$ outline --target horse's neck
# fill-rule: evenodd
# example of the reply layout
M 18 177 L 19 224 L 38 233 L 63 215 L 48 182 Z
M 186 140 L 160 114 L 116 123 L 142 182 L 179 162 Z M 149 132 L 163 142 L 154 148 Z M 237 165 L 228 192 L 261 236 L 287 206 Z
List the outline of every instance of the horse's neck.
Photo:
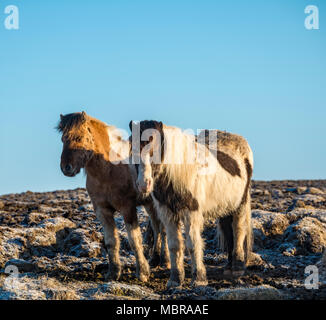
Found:
M 130 145 L 129 141 L 123 140 L 118 139 L 116 134 L 114 132 L 115 128 L 111 127 L 105 128 L 105 132 L 97 133 L 101 138 L 95 140 L 94 154 L 91 160 L 86 165 L 85 169 L 87 176 L 100 180 L 110 175 L 113 171 L 120 170 L 122 165 L 122 160 L 129 160 L 130 150 Z M 116 159 L 117 155 L 122 157 Z
M 85 172 L 88 177 L 98 180 L 105 178 L 105 176 L 109 175 L 113 167 L 113 164 L 106 160 L 105 159 L 102 154 L 95 154 L 86 165 L 85 168 Z

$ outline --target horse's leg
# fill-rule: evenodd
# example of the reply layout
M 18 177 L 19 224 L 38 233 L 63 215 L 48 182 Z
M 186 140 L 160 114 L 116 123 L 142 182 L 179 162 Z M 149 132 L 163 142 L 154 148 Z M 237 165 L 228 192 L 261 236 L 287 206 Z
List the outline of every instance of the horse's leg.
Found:
M 132 206 L 121 210 L 127 230 L 129 243 L 135 255 L 136 259 L 136 272 L 137 276 L 141 281 L 146 282 L 148 281 L 150 274 L 150 269 L 147 261 L 144 255 L 142 242 L 142 238 L 140 228 L 138 223 L 136 207 Z
M 164 206 L 163 209 L 160 213 L 160 218 L 164 225 L 166 232 L 170 258 L 171 267 L 170 278 L 167 284 L 167 288 L 171 288 L 181 286 L 184 280 L 184 249 L 180 223 L 177 219 L 170 218 L 173 217 L 172 212 L 167 212 L 167 210 Z
M 244 251 L 245 241 L 249 231 L 248 228 L 247 221 L 248 207 L 250 211 L 250 202 L 249 206 L 247 202 L 241 205 L 238 210 L 234 213 L 233 218 L 233 227 L 234 245 L 232 261 L 232 274 L 235 276 L 239 276 L 244 274 L 245 268 L 245 249 Z
M 171 267 L 170 262 L 170 258 L 169 254 L 167 238 L 166 233 L 162 222 L 161 224 L 160 222 L 161 245 L 160 261 L 160 265 L 163 267 L 169 268 Z
M 103 226 L 104 234 L 104 242 L 109 258 L 109 271 L 106 277 L 114 280 L 118 280 L 120 276 L 121 272 L 121 266 L 120 259 L 119 255 L 120 241 L 113 215 L 114 211 L 105 207 L 96 207 L 96 213 L 97 217 L 101 222 Z
M 220 242 L 221 250 L 226 251 L 228 255 L 228 260 L 227 264 L 224 269 L 224 274 L 226 275 L 230 275 L 232 271 L 232 265 L 233 249 L 234 245 L 233 238 L 233 234 L 232 223 L 233 219 L 232 215 L 231 215 L 220 218 L 218 222 L 220 231 L 222 233 L 220 237 L 221 237 Z
M 144 235 L 144 242 L 148 247 L 147 251 L 149 252 L 153 248 L 154 238 L 153 228 L 152 226 L 150 217 L 148 217 L 146 228 Z
M 185 214 L 184 219 L 185 230 L 186 236 L 186 246 L 191 256 L 192 264 L 192 285 L 196 286 L 207 285 L 206 273 L 206 269 L 203 262 L 203 257 L 204 245 L 201 233 L 203 229 L 203 217 L 201 212 L 195 211 L 190 211 Z
M 158 266 L 160 262 L 160 255 L 161 245 L 160 240 L 161 242 L 160 224 L 161 224 L 158 218 L 155 210 L 152 204 L 145 206 L 147 213 L 149 214 L 150 220 L 149 222 L 153 232 L 153 245 L 152 256 L 150 259 L 150 264 L 153 268 L 154 267 Z

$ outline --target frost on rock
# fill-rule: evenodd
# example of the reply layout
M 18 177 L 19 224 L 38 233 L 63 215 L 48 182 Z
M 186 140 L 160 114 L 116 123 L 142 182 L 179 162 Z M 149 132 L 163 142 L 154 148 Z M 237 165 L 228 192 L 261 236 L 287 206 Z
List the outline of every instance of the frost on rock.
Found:
M 185 249 L 185 260 L 186 278 L 182 288 L 166 290 L 166 285 L 169 278 L 169 270 L 161 267 L 152 269 L 149 282 L 145 284 L 139 281 L 136 276 L 136 259 L 130 247 L 123 218 L 118 212 L 114 215 L 120 239 L 120 258 L 122 269 L 120 281 L 109 281 L 105 279 L 110 262 L 103 244 L 103 232 L 101 223 L 97 220 L 92 205 L 85 189 L 37 193 L 30 192 L 0 196 L 0 299 L 50 300 L 111 299 L 256 299 L 326 299 L 326 181 L 285 181 L 257 182 L 253 181 L 252 186 L 252 220 L 254 239 L 254 253 L 250 256 L 246 274 L 238 278 L 228 278 L 222 274 L 227 261 L 227 255 L 218 248 L 216 240 L 217 228 L 215 221 L 206 221 L 203 233 L 205 243 L 204 262 L 207 269 L 208 286 L 193 288 L 191 284 L 191 260 L 189 252 Z M 320 285 L 318 290 L 306 290 L 305 285 L 305 267 L 315 264 L 318 268 Z M 148 216 L 144 208 L 138 207 L 138 218 L 143 237 L 147 228 Z M 149 252 L 145 243 L 145 252 Z

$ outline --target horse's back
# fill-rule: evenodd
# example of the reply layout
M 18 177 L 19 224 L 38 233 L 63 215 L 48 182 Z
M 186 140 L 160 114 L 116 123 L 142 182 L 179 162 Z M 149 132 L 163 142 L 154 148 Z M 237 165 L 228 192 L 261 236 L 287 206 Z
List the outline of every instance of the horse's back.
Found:
M 251 165 L 253 165 L 253 156 L 252 151 L 246 139 L 240 135 L 224 131 L 216 130 L 205 130 L 205 143 L 209 148 L 209 149 L 221 151 L 231 156 L 239 156 L 243 159 L 248 159 Z

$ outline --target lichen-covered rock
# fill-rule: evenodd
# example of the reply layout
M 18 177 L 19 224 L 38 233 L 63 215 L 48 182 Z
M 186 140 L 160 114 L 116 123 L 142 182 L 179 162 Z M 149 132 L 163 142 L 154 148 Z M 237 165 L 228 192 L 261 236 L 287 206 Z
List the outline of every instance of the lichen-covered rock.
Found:
M 20 255 L 26 248 L 27 241 L 26 239 L 26 235 L 25 231 L 20 229 L 16 229 L 4 226 L 0 226 L 0 268 L 3 268 L 5 264 L 8 260 L 14 259 L 18 259 Z
M 280 300 L 285 299 L 281 292 L 277 289 L 273 287 L 266 285 L 262 285 L 255 287 L 241 287 L 230 289 L 221 289 L 217 291 L 217 299 L 220 300 Z
M 284 235 L 284 239 L 286 242 L 290 242 L 294 244 L 299 254 L 322 253 L 326 245 L 326 229 L 325 225 L 315 218 L 310 217 L 306 217 L 301 219 L 295 223 L 289 226 Z
M 262 231 L 265 236 L 272 236 L 279 235 L 283 234 L 284 230 L 289 226 L 289 222 L 285 214 L 279 213 L 269 212 L 261 210 L 254 210 L 253 212 L 252 210 L 252 215 L 253 227 Z
M 289 222 L 285 214 L 269 212 L 261 210 L 252 210 L 252 221 L 254 237 L 254 243 L 255 247 L 262 248 L 267 247 L 265 246 L 271 244 L 270 238 L 273 238 L 282 236 L 284 232 L 289 225 Z
M 52 219 L 46 219 L 39 224 L 33 227 L 20 228 L 14 227 L 4 227 L 0 226 L 0 266 L 4 266 L 7 261 L 13 259 L 18 259 L 22 257 L 26 260 L 27 259 L 34 255 L 39 256 L 45 255 L 46 256 L 54 257 L 56 252 L 55 247 L 57 243 L 57 233 L 63 230 L 73 228 L 77 225 L 67 219 L 60 217 Z
M 305 195 L 301 195 L 297 197 L 297 200 L 300 200 L 304 202 L 314 202 L 316 203 L 325 201 L 325 198 L 321 196 L 314 194 L 303 194 Z
M 124 283 L 113 281 L 106 283 L 105 287 L 107 291 L 108 292 L 115 295 L 122 296 L 127 296 L 139 299 L 145 299 L 156 300 L 160 299 L 160 295 L 156 294 L 151 290 L 147 288 L 141 287 L 137 285 L 129 285 Z
M 299 220 L 300 219 L 307 217 L 312 217 L 318 219 L 321 223 L 326 223 L 326 211 L 325 209 L 305 208 L 297 208 L 285 214 L 288 220 L 289 220 L 291 224 Z
M 63 251 L 70 255 L 78 257 L 98 257 L 101 253 L 101 246 L 102 238 L 101 234 L 95 231 L 91 231 L 79 228 L 71 231 L 67 236 L 59 241 L 58 245 Z
M 318 188 L 313 187 L 309 187 L 307 190 L 307 193 L 312 194 L 324 194 L 324 191 L 323 191 Z
M 55 245 L 57 242 L 57 233 L 61 230 L 67 229 L 71 229 L 76 227 L 75 223 L 74 223 L 67 219 L 62 217 L 53 218 L 44 220 L 40 224 L 33 228 L 29 228 L 28 230 L 25 230 L 29 248 L 30 247 L 41 246 L 43 247 Z

